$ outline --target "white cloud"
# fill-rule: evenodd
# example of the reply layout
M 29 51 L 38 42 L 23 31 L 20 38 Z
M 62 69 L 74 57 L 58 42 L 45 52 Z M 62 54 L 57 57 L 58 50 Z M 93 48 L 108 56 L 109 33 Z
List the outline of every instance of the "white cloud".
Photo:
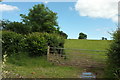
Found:
M 8 11 L 19 10 L 18 7 L 5 4 L 0 4 L 0 11 Z
M 86 16 L 94 18 L 102 18 L 111 19 L 116 22 L 118 21 L 118 15 L 117 17 L 118 13 L 118 1 L 120 0 L 78 0 L 75 6 L 75 10 L 79 12 L 80 16 Z
M 48 1 L 44 1 L 45 4 L 48 4 Z

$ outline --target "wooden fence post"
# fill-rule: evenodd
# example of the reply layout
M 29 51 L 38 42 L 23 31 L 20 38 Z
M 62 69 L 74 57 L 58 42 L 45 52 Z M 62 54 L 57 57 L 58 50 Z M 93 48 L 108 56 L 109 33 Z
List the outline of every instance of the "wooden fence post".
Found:
M 47 53 L 47 59 L 49 62 L 49 59 L 50 55 L 49 57 L 50 51 L 50 46 L 48 46 Z

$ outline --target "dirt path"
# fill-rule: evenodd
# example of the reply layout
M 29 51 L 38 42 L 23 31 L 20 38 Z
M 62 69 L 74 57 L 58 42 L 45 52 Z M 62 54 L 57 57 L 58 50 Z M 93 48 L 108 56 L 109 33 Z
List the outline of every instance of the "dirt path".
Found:
M 82 72 L 90 72 L 96 75 L 97 78 L 102 78 L 104 74 L 105 62 L 101 61 L 97 61 L 92 59 L 91 58 L 90 56 L 86 56 L 82 54 L 76 53 L 78 54 L 73 55 L 75 54 L 69 54 L 69 57 L 68 55 L 67 59 L 56 57 L 52 57 L 53 61 L 52 60 L 50 61 L 56 64 L 56 65 L 65 66 L 70 66 L 78 68 L 82 68 L 84 70 Z M 79 73 L 81 74 L 83 73 Z

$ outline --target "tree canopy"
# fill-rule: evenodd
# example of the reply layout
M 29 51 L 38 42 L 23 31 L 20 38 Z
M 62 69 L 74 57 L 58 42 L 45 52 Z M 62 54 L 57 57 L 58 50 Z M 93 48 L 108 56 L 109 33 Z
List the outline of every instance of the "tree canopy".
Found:
M 1 20 L 0 21 L 0 30 L 1 30 L 6 28 L 9 23 L 10 25 L 10 21 L 8 20 L 3 20 L 5 19 Z
M 80 34 L 79 32 L 79 36 L 78 39 L 87 39 L 87 35 L 81 32 Z
M 20 14 L 21 18 L 22 16 L 22 21 L 26 24 L 31 26 L 32 30 L 32 32 L 42 32 L 53 33 L 58 30 L 57 29 L 56 27 L 58 26 L 57 19 L 57 13 L 56 13 L 52 11 L 47 7 L 44 6 L 44 4 L 39 4 L 32 7 L 34 8 L 30 9 L 29 8 L 29 12 L 28 15 Z
M 39 32 L 44 33 L 42 32 L 49 33 L 53 33 L 58 34 L 62 36 L 66 39 L 67 39 L 68 35 L 62 31 L 60 31 L 60 27 L 58 25 L 57 20 L 58 16 L 57 18 L 57 13 L 54 12 L 47 7 L 43 4 L 37 4 L 39 5 L 35 5 L 30 9 L 29 10 L 29 11 L 27 15 L 21 14 L 20 15 L 22 18 L 22 22 L 12 22 L 8 20 L 1 20 L 0 23 L 1 26 L 0 27 L 1 30 L 8 30 L 18 33 L 23 34 L 27 34 L 33 32 Z
M 7 26 L 3 29 L 8 30 L 18 33 L 23 34 L 27 34 L 31 32 L 31 28 L 30 27 L 26 25 L 21 22 L 11 22 L 8 24 L 7 25 Z

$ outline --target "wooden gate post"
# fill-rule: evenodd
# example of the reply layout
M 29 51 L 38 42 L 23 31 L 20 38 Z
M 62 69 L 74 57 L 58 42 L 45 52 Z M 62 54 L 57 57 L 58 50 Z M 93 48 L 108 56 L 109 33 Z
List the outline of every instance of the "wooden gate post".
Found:
M 47 59 L 49 62 L 49 59 L 50 55 L 49 57 L 50 51 L 50 46 L 48 46 L 47 51 Z

